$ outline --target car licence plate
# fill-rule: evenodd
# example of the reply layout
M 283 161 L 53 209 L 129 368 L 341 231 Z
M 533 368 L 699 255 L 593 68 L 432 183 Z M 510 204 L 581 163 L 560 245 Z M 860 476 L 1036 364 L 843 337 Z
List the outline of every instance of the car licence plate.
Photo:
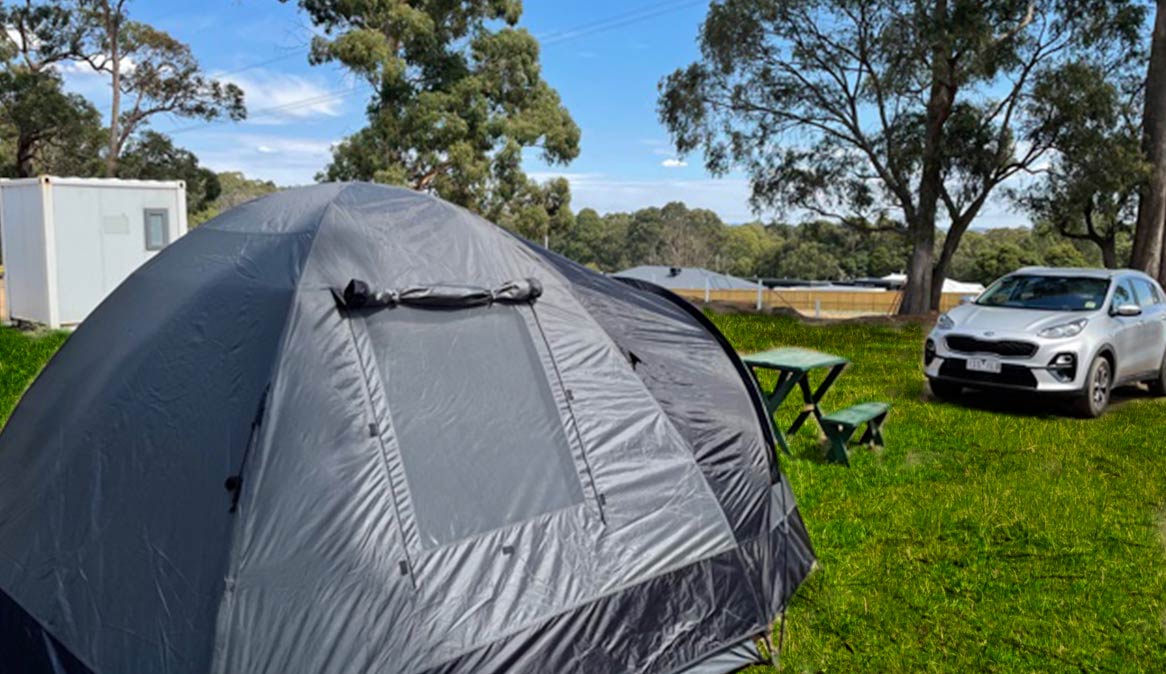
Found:
M 966 364 L 966 369 L 971 371 L 999 374 L 1001 371 L 1001 362 L 995 359 L 983 358 L 970 358 Z

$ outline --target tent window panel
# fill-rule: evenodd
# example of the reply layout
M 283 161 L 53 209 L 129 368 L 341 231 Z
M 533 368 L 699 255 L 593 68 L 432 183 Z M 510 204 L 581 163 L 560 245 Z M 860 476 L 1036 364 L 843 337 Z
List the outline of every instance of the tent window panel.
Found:
M 513 524 L 583 502 L 583 492 L 558 407 L 519 306 L 496 305 L 469 309 L 440 310 L 399 307 L 374 313 L 366 319 L 387 395 L 389 410 L 423 546 L 428 549 Z

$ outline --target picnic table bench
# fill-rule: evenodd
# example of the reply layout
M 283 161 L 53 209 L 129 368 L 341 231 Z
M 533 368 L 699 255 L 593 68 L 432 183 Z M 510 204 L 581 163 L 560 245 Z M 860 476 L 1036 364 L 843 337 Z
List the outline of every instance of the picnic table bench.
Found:
M 827 415 L 820 420 L 829 442 L 827 453 L 827 460 L 848 465 L 847 445 L 856 431 L 865 423 L 867 428 L 859 443 L 882 446 L 884 442 L 882 434 L 882 425 L 889 411 L 890 405 L 879 402 L 864 403 Z

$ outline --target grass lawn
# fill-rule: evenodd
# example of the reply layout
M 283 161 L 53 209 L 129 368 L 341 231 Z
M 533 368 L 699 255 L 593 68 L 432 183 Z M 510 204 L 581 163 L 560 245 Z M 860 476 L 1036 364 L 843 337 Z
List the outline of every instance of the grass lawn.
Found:
M 1128 671 L 1166 672 L 1166 455 L 1162 429 L 1166 427 L 1166 403 L 1130 390 L 1102 420 L 1086 421 L 1057 416 L 1055 409 L 1030 399 L 980 395 L 959 406 L 926 400 L 919 356 L 923 332 L 919 326 L 805 325 L 789 318 L 724 314 L 713 318 L 740 351 L 755 351 L 777 345 L 800 345 L 846 356 L 854 362 L 823 402 L 827 412 L 868 399 L 894 404 L 886 429 L 888 447 L 879 454 L 855 448 L 850 469 L 820 463 L 815 435 L 806 428 L 790 439 L 796 458 L 782 460 L 811 533 L 821 564 L 797 595 L 789 611 L 784 657 L 785 671 L 949 671 L 953 672 Z M 21 391 L 64 338 L 58 332 L 35 338 L 0 328 L 0 423 L 7 416 Z M 791 402 L 785 421 L 797 413 Z
M 9 328 L 0 328 L 0 427 L 6 419 L 27 387 L 50 358 L 65 340 L 67 333 L 61 332 L 44 332 L 28 333 Z
M 861 325 L 807 326 L 789 318 L 723 314 L 712 318 L 741 352 L 784 344 L 800 345 L 846 356 L 854 362 L 823 401 L 826 412 L 870 399 L 892 402 L 884 452 L 853 449 L 850 469 L 819 463 L 815 434 L 803 430 L 790 441 L 796 459 L 783 461 L 821 563 L 789 608 L 784 661 L 786 671 L 999 671 L 1166 672 L 1166 557 L 1163 546 L 1166 499 L 1166 403 L 1132 390 L 1101 420 L 1086 421 L 1055 415 L 1056 409 L 1032 399 L 979 395 L 958 406 L 925 399 L 921 360 L 923 328 Z M 786 424 L 797 412 L 787 400 Z

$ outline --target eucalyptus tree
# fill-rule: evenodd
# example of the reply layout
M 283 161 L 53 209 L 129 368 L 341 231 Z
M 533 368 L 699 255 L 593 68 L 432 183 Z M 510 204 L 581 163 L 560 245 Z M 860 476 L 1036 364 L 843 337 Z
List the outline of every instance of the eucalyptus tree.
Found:
M 1105 267 L 1116 268 L 1127 263 L 1119 257 L 1118 240 L 1128 239 L 1134 233 L 1140 194 L 1151 178 L 1152 166 L 1141 150 L 1140 78 L 1114 76 L 1124 69 L 1124 61 L 1104 67 L 1096 63 L 1077 63 L 1042 75 L 1035 87 L 1031 112 L 1035 120 L 1034 133 L 1046 137 L 1054 149 L 1048 165 L 1031 185 L 1017 193 L 1017 201 L 1031 213 L 1034 221 L 1051 227 L 1064 238 L 1090 242 L 1099 248 Z
M 319 178 L 331 180 L 375 180 L 438 193 L 444 198 L 486 214 L 497 213 L 508 197 L 519 198 L 527 205 L 540 200 L 547 204 L 544 215 L 553 220 L 564 184 L 540 187 L 542 194 L 532 199 L 533 186 L 521 168 L 524 151 L 535 148 L 548 165 L 566 165 L 578 155 L 580 132 L 555 90 L 542 78 L 538 40 L 518 26 L 522 4 L 515 0 L 298 0 L 299 5 L 323 33 L 314 39 L 310 58 L 314 64 L 337 63 L 369 85 L 374 93 L 368 107 L 368 126 L 344 140 L 334 151 L 333 160 Z M 527 211 L 519 219 L 528 228 L 533 213 Z M 503 220 L 516 214 L 503 212 Z
M 1027 105 L 1038 74 L 1081 60 L 1093 52 L 1135 48 L 1146 11 L 1136 0 L 714 0 L 699 34 L 700 59 L 662 80 L 659 113 L 680 153 L 702 151 L 707 169 L 718 175 L 741 169 L 751 177 L 754 208 L 788 208 L 846 223 L 901 223 L 912 249 L 902 313 L 917 313 L 938 307 L 943 280 L 962 236 L 1001 184 L 1033 168 L 1049 149 L 1048 138 L 1030 137 Z M 937 227 L 948 226 L 937 256 Z
M 90 171 L 100 144 L 93 141 L 101 132 L 100 116 L 96 109 L 80 95 L 65 93 L 59 67 L 78 57 L 85 29 L 68 7 L 54 2 L 24 0 L 0 4 L 0 59 L 4 63 L 0 73 L 0 137 L 5 147 L 4 175 L 27 177 L 41 173 L 56 172 L 85 175 Z
M 93 70 L 110 75 L 111 101 L 106 158 L 106 176 L 115 176 L 121 151 L 133 135 L 145 127 L 153 117 L 163 114 L 206 121 L 226 117 L 236 121 L 245 118 L 244 94 L 238 86 L 212 78 L 203 71 L 189 46 L 165 32 L 129 18 L 129 0 L 73 0 L 71 9 L 85 30 L 79 55 Z M 123 107 L 123 98 L 131 102 Z

